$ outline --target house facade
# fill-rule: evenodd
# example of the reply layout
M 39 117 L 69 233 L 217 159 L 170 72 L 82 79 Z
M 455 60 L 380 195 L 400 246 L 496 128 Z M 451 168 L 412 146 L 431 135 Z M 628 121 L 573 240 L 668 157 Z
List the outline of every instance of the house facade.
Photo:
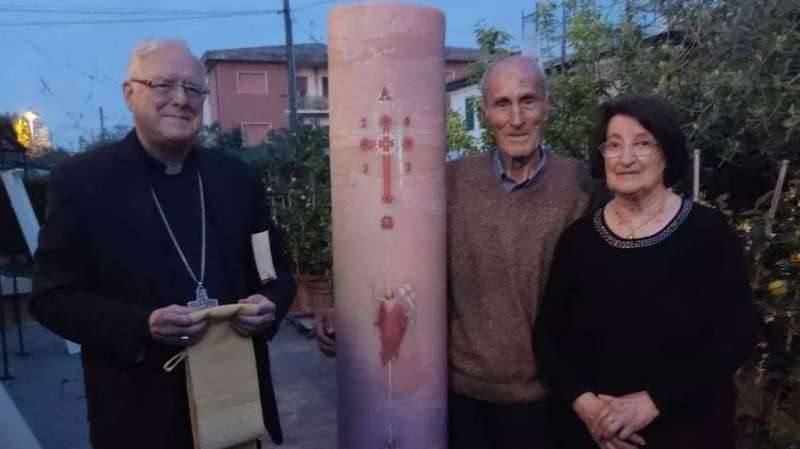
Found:
M 241 130 L 245 145 L 257 145 L 265 140 L 270 130 L 282 128 L 288 125 L 288 112 L 289 104 L 286 47 L 282 45 L 234 49 L 210 50 L 201 57 L 207 71 L 210 93 L 205 105 L 205 125 L 218 124 L 223 131 Z M 328 124 L 328 97 L 327 48 L 325 44 L 299 44 L 294 46 L 298 96 L 298 118 L 302 123 L 323 126 Z M 447 47 L 445 51 L 446 70 L 445 81 L 453 80 L 463 76 L 468 65 L 479 58 L 479 49 Z
M 446 86 L 448 98 L 448 103 L 449 109 L 458 113 L 464 121 L 465 129 L 476 142 L 481 140 L 481 130 L 478 113 L 478 108 L 481 95 L 479 85 L 471 76 L 465 76 L 448 82 Z

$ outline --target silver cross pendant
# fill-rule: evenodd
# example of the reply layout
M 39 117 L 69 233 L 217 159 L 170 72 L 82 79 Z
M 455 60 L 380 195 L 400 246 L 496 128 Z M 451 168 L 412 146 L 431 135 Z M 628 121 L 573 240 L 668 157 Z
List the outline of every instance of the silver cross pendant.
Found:
M 218 300 L 209 298 L 206 290 L 201 284 L 197 286 L 196 292 L 196 296 L 195 300 L 188 302 L 187 305 L 191 310 L 197 310 L 219 306 Z

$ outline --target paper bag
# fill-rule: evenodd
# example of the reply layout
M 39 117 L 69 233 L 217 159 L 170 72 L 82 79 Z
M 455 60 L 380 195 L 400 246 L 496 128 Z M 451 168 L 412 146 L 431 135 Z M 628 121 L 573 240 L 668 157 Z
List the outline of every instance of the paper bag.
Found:
M 256 440 L 266 433 L 262 412 L 254 350 L 252 339 L 237 334 L 231 327 L 229 321 L 241 308 L 256 307 L 251 304 L 231 304 L 196 311 L 192 313 L 193 318 L 205 316 L 209 323 L 207 332 L 203 339 L 166 363 L 163 369 L 170 371 L 182 361 L 186 363 L 185 369 L 190 415 L 195 449 L 235 449 L 256 448 Z

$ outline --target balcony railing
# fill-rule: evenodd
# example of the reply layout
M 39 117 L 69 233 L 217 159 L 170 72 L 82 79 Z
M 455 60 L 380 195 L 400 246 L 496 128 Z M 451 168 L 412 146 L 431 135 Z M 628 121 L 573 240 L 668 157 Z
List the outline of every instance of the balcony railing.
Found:
M 328 111 L 328 97 L 322 96 L 298 96 L 298 110 L 303 111 Z

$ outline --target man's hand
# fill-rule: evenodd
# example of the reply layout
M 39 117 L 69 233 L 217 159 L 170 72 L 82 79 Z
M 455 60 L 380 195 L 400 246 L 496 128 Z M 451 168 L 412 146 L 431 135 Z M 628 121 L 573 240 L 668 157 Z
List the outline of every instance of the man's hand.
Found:
M 274 323 L 276 306 L 274 303 L 261 294 L 255 294 L 243 299 L 239 300 L 239 304 L 252 304 L 258 306 L 250 310 L 242 309 L 231 321 L 231 325 L 235 331 L 241 335 L 248 337 L 265 331 Z
M 188 346 L 193 344 L 200 340 L 206 331 L 207 323 L 204 319 L 194 319 L 190 316 L 191 310 L 186 306 L 172 305 L 154 310 L 150 315 L 148 321 L 149 331 L 152 338 L 159 343 L 169 346 Z
M 600 400 L 607 402 L 606 406 L 595 416 L 590 428 L 592 435 L 598 439 L 603 439 L 616 436 L 624 440 L 649 425 L 660 413 L 646 390 L 620 397 L 616 397 L 604 395 L 597 395 Z
M 334 316 L 334 309 L 330 308 L 315 312 L 315 333 L 320 351 L 327 357 L 336 357 L 336 350 Z
M 598 396 L 591 392 L 586 392 L 577 398 L 573 404 L 573 409 L 586 426 L 590 432 L 597 416 L 608 406 L 607 400 L 603 399 L 608 396 Z M 594 440 L 601 449 L 637 449 L 639 445 L 645 445 L 644 439 L 639 434 L 632 434 L 624 438 L 617 435 L 613 435 L 609 437 L 599 438 L 592 434 Z

